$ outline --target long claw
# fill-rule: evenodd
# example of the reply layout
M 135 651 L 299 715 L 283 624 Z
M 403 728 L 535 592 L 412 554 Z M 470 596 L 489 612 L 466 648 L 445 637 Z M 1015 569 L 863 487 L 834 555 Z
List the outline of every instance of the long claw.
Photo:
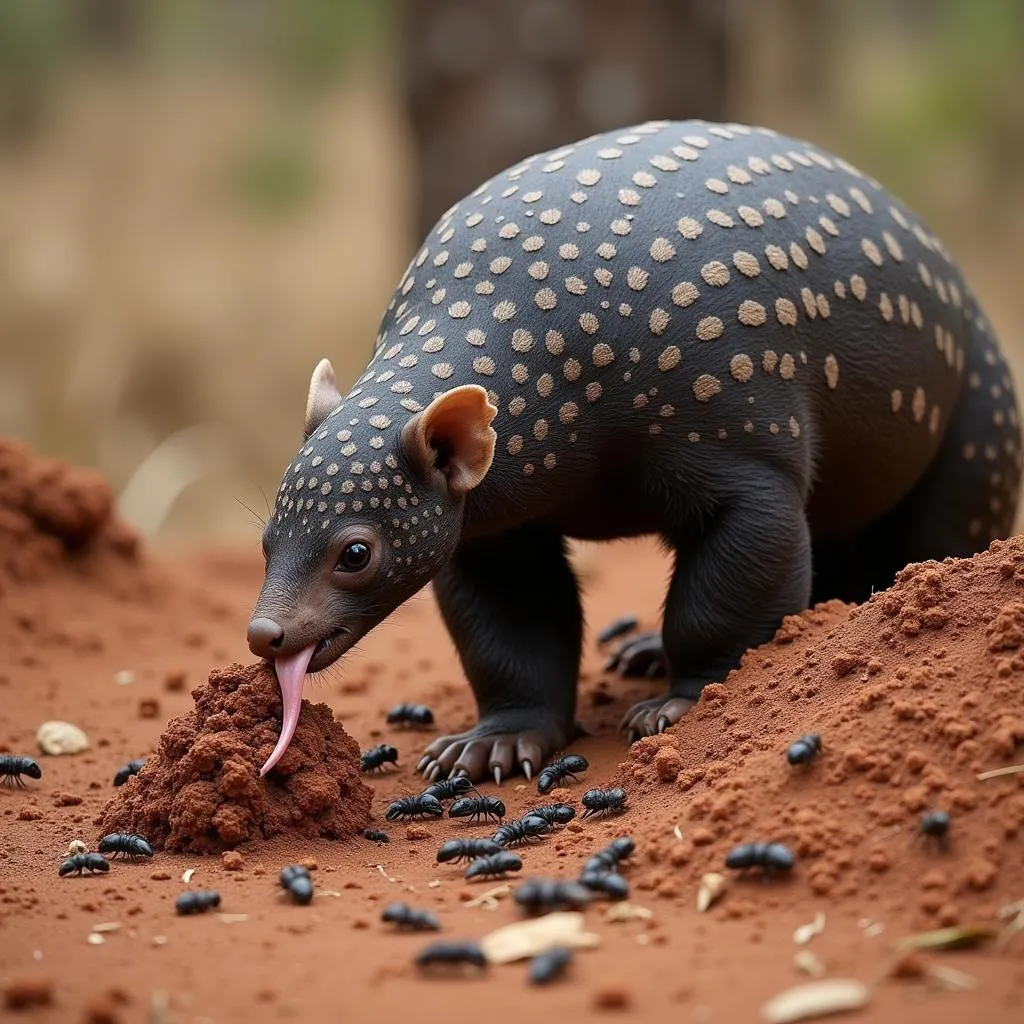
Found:
M 669 727 L 670 723 L 668 718 L 664 716 L 659 716 L 657 724 L 657 729 L 658 733 L 662 733 Z
M 532 763 L 527 759 L 523 759 L 521 763 L 523 772 L 528 781 L 532 781 L 533 768 Z
M 432 782 L 437 780 L 443 772 L 442 765 L 438 762 L 434 762 L 425 774 L 428 779 Z
M 493 765 L 493 773 L 496 785 L 500 786 L 502 781 L 502 770 L 500 765 Z
M 426 767 L 430 764 L 433 759 L 430 754 L 425 754 L 416 765 L 416 772 L 422 773 Z

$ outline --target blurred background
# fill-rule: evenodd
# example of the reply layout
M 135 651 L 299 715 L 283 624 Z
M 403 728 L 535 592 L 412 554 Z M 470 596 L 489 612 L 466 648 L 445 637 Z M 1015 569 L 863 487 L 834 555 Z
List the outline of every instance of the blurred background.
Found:
M 768 125 L 831 149 L 880 180 L 918 212 L 957 257 L 1005 343 L 1017 380 L 1024 383 L 1024 325 L 1019 318 L 1024 221 L 1024 2 L 1016 0 L 250 0 L 0 0 L 0 433 L 20 436 L 42 452 L 100 468 L 121 496 L 123 512 L 162 545 L 259 541 L 259 526 L 244 505 L 261 514 L 299 440 L 308 378 L 319 357 L 328 355 L 344 384 L 363 369 L 390 293 L 430 223 L 452 203 L 496 171 L 535 151 L 644 119 L 702 117 Z

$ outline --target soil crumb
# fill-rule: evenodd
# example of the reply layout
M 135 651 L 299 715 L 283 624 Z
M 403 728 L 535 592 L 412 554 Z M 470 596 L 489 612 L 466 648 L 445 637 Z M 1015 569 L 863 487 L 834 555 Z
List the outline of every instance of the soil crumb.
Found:
M 114 831 L 142 833 L 156 849 L 200 853 L 219 852 L 250 840 L 281 835 L 343 839 L 359 834 L 369 825 L 372 791 L 362 782 L 358 744 L 346 732 L 327 705 L 304 702 L 296 736 L 284 759 L 261 782 L 258 771 L 276 742 L 281 720 L 281 699 L 274 672 L 263 664 L 236 664 L 211 673 L 207 684 L 192 691 L 195 709 L 170 720 L 159 741 L 156 755 L 103 807 L 98 820 L 101 835 Z
M 750 652 L 723 684 L 707 685 L 696 707 L 672 730 L 635 743 L 617 778 L 632 793 L 660 793 L 659 806 L 675 807 L 682 839 L 646 837 L 651 861 L 685 865 L 695 881 L 707 870 L 722 870 L 722 858 L 733 844 L 762 841 L 784 842 L 798 858 L 794 878 L 818 896 L 872 907 L 875 914 L 904 912 L 926 928 L 992 912 L 992 890 L 1018 852 L 1024 824 L 1024 775 L 979 781 L 976 774 L 1020 760 L 1024 734 L 1024 537 L 995 542 L 975 559 L 912 564 L 899 574 L 892 587 L 857 608 L 831 601 L 785 621 L 770 643 Z M 951 816 L 948 849 L 943 850 L 918 830 L 922 812 L 946 810 Z M 791 766 L 785 757 L 788 744 L 811 731 L 821 734 L 822 750 L 809 764 Z M 718 913 L 730 914 L 728 898 Z

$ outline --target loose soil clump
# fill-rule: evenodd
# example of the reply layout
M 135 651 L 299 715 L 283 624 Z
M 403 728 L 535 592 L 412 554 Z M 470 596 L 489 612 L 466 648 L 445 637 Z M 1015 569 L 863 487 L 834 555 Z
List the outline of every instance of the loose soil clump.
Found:
M 1024 829 L 1024 774 L 978 781 L 977 774 L 1024 758 L 1024 537 L 994 544 L 975 559 L 913 564 L 900 573 L 893 586 L 858 608 L 832 602 L 786 620 L 771 643 L 751 652 L 723 684 L 707 685 L 697 706 L 669 733 L 637 742 L 616 781 L 631 792 L 656 794 L 659 805 L 676 807 L 682 839 L 636 835 L 656 865 L 645 881 L 656 889 L 665 878 L 696 880 L 706 871 L 721 870 L 724 852 L 742 842 L 783 842 L 798 858 L 792 882 L 820 897 L 871 906 L 875 914 L 905 914 L 920 927 L 948 926 L 994 913 L 993 891 L 1007 870 L 1008 894 L 1022 883 L 1020 844 Z M 920 833 L 920 815 L 933 809 L 951 814 L 949 849 L 944 852 Z M 790 766 L 785 755 L 789 743 L 812 731 L 821 735 L 822 749 L 807 765 Z M 721 915 L 753 912 L 760 895 L 752 889 L 746 897 L 722 901 Z
M 199 853 L 219 852 L 254 839 L 282 835 L 343 839 L 359 834 L 369 825 L 372 791 L 361 781 L 358 745 L 346 732 L 327 705 L 304 702 L 295 739 L 282 761 L 261 782 L 258 771 L 276 742 L 281 720 L 281 698 L 274 673 L 266 664 L 235 665 L 211 672 L 207 685 L 192 691 L 196 709 L 169 721 L 155 755 L 104 807 L 98 820 L 101 835 L 114 831 L 143 834 L 155 849 Z
M 78 567 L 106 556 L 131 561 L 138 555 L 138 537 L 114 515 L 114 498 L 107 481 L 95 472 L 59 460 L 38 458 L 27 445 L 10 438 L 0 438 L 0 593 L 4 593 L 6 585 L 36 582 L 59 568 Z

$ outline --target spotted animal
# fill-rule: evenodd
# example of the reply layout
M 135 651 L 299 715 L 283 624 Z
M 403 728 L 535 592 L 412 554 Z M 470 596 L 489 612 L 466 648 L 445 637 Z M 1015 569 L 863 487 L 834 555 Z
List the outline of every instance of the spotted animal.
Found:
M 631 739 L 661 731 L 688 711 L 707 682 L 722 680 L 746 650 L 768 640 L 785 616 L 824 598 L 864 600 L 910 561 L 970 555 L 1012 530 L 1021 470 L 1021 435 L 1014 386 L 990 325 L 945 246 L 909 208 L 847 160 L 769 129 L 735 124 L 655 121 L 595 136 L 529 158 L 488 180 L 443 215 L 412 259 L 385 312 L 367 367 L 344 395 L 326 358 L 311 375 L 302 444 L 283 477 L 264 535 L 265 579 L 248 632 L 250 649 L 275 663 L 284 706 L 281 739 L 262 771 L 271 770 L 294 734 L 304 676 L 326 668 L 430 581 L 479 708 L 475 727 L 430 742 L 417 767 L 429 777 L 530 774 L 573 737 L 582 628 L 578 586 L 566 554 L 566 538 L 601 540 L 657 534 L 675 551 L 658 643 L 668 676 L 667 693 L 634 706 L 622 722 Z

